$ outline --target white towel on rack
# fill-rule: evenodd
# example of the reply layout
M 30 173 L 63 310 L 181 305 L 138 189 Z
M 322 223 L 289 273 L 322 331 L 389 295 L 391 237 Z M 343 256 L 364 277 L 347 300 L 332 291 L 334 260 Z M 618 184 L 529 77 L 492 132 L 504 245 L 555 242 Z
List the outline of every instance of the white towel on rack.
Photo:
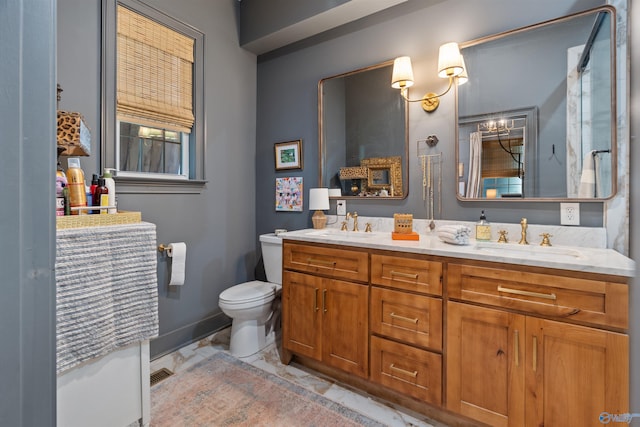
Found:
M 471 236 L 471 230 L 469 227 L 462 225 L 446 225 L 438 227 L 437 233 L 440 240 L 446 243 L 454 244 L 459 245 L 465 245 L 469 244 L 470 234 Z
M 595 197 L 595 190 L 596 178 L 595 173 L 594 162 L 595 150 L 591 150 L 583 160 L 582 170 L 578 193 L 578 198 L 591 198 Z

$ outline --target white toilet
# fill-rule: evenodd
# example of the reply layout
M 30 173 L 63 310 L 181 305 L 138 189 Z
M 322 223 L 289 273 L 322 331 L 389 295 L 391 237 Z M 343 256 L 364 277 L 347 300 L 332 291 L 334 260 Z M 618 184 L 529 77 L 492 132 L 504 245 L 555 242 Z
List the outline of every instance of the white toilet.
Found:
M 246 357 L 256 353 L 268 345 L 267 332 L 273 337 L 274 327 L 266 328 L 267 323 L 274 324 L 278 319 L 278 308 L 274 302 L 282 289 L 282 239 L 271 233 L 260 236 L 263 259 L 266 275 L 268 282 L 256 281 L 245 282 L 231 287 L 222 292 L 219 297 L 219 306 L 224 313 L 232 319 L 230 346 L 230 353 L 237 357 Z

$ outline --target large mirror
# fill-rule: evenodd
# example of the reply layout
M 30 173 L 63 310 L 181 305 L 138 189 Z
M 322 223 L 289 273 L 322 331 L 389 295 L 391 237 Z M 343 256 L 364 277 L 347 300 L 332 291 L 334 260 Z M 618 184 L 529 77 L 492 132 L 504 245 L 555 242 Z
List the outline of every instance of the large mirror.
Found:
M 329 193 L 335 198 L 334 191 L 340 188 L 341 198 L 401 199 L 408 195 L 408 107 L 396 89 L 391 88 L 393 61 L 388 61 L 380 64 L 320 80 L 318 85 L 319 161 L 320 186 L 335 190 Z
M 457 194 L 459 199 L 536 200 L 567 200 L 596 201 L 611 198 L 616 190 L 615 9 L 606 6 L 599 8 L 461 44 L 461 49 L 470 80 L 457 88 L 457 108 L 458 136 L 456 151 L 459 184 Z

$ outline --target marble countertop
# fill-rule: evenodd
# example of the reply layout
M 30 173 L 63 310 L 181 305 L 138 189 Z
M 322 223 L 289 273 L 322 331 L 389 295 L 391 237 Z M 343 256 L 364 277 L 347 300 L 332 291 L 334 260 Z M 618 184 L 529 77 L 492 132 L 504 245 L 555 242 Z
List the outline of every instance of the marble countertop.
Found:
M 454 245 L 442 242 L 435 234 L 428 235 L 420 234 L 420 240 L 416 241 L 392 240 L 390 232 L 353 232 L 327 228 L 325 229 L 306 229 L 287 232 L 279 235 L 285 239 L 384 250 L 466 259 L 568 270 L 631 277 L 635 276 L 635 265 L 634 261 L 612 249 L 554 245 L 549 247 L 534 245 L 521 245 L 514 243 L 479 242 L 472 238 L 469 245 Z

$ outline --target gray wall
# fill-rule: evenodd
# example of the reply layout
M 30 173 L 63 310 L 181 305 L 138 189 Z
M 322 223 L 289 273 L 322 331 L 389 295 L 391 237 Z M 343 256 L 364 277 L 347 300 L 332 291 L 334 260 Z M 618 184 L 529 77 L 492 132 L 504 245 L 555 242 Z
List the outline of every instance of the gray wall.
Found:
M 0 184 L 0 235 L 3 239 L 0 262 L 2 296 L 0 302 L 0 423 L 4 426 L 55 426 L 55 287 L 54 266 L 55 254 L 54 191 L 55 163 L 54 147 L 55 135 L 55 27 L 56 4 L 50 0 L 5 0 L 0 7 L 0 100 L 0 128 L 2 132 L 2 152 L 0 162 L 3 178 Z
M 160 194 L 154 193 L 118 194 L 119 209 L 142 212 L 142 220 L 157 224 L 158 243 L 185 242 L 187 246 L 186 281 L 183 287 L 169 287 L 167 258 L 159 254 L 158 263 L 160 337 L 151 342 L 152 357 L 162 354 L 229 324 L 229 320 L 218 308 L 218 296 L 226 288 L 254 277 L 254 270 L 257 264 L 255 221 L 255 148 L 256 56 L 239 47 L 237 23 L 237 0 L 192 0 L 177 2 L 169 0 L 147 0 L 146 3 L 205 33 L 206 178 L 208 183 L 199 194 Z M 86 177 L 98 171 L 100 160 L 100 26 L 101 0 L 58 0 L 58 80 L 64 89 L 61 108 L 83 113 L 92 131 L 92 155 L 81 160 Z
M 257 219 L 257 232 L 261 233 L 282 227 L 289 229 L 311 227 L 310 214 L 307 209 L 308 188 L 318 186 L 317 153 L 317 84 L 320 79 L 404 55 L 412 56 L 416 84 L 409 91 L 413 98 L 429 91 L 440 92 L 446 88 L 446 80 L 437 78 L 437 49 L 442 43 L 453 40 L 461 42 L 553 18 L 601 4 L 598 0 L 564 1 L 545 0 L 540 2 L 487 0 L 482 2 L 463 0 L 450 0 L 442 2 L 411 1 L 356 22 L 350 27 L 330 31 L 295 45 L 258 57 L 258 74 L 257 153 L 259 161 L 257 165 L 257 207 L 261 212 Z M 458 201 L 455 197 L 457 186 L 454 145 L 455 141 L 454 96 L 453 90 L 444 97 L 438 110 L 431 114 L 425 113 L 417 102 L 410 105 L 409 197 L 403 201 L 348 200 L 346 209 L 367 216 L 389 216 L 397 212 L 411 212 L 417 218 L 426 218 L 426 211 L 418 188 L 420 184 L 417 174 L 420 169 L 415 151 L 416 141 L 435 133 L 441 142 L 432 152 L 442 151 L 445 166 L 443 188 L 443 217 L 449 219 L 476 220 L 481 209 L 486 209 L 490 221 L 512 222 L 522 217 L 539 224 L 559 224 L 559 203 L 495 202 L 488 204 Z M 273 182 L 276 176 L 303 176 L 305 184 L 305 210 L 301 213 L 276 213 L 273 208 Z M 273 162 L 273 142 L 303 138 L 304 171 L 275 172 Z M 589 226 L 603 225 L 602 203 L 581 203 L 581 224 Z M 335 213 L 334 201 L 329 213 Z

